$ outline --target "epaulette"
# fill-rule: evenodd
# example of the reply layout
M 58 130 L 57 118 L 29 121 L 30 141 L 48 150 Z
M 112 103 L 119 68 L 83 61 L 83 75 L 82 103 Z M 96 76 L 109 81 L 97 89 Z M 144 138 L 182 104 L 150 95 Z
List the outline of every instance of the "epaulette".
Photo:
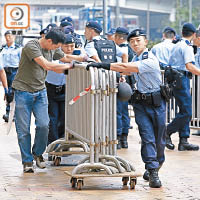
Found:
M 191 41 L 185 40 L 185 43 L 190 46 L 191 46 L 193 45 L 189 42 Z
M 144 52 L 142 56 L 142 60 L 147 59 L 148 59 L 148 52 Z
M 0 48 L 0 53 L 3 49 L 4 48 L 6 47 L 6 45 L 2 45 Z

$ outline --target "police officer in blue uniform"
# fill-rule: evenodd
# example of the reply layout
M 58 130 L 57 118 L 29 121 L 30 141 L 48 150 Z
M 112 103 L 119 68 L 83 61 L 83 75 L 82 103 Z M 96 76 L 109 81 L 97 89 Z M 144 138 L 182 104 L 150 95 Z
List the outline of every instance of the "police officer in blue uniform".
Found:
M 15 42 L 15 35 L 9 30 L 10 31 L 6 31 L 4 35 L 6 40 L 6 44 L 7 45 L 3 46 L 1 53 L 1 62 L 6 73 L 8 85 L 8 95 L 10 100 L 11 101 L 7 102 L 6 109 L 6 114 L 3 115 L 3 120 L 4 118 L 5 122 L 8 122 L 10 107 L 10 103 L 8 102 L 12 101 L 13 96 L 12 83 L 17 72 L 19 63 L 20 61 L 22 48 L 17 44 Z
M 115 41 L 115 37 L 116 29 L 114 28 L 112 28 L 105 34 L 108 40 L 112 40 Z
M 102 60 L 101 60 L 97 50 L 95 47 L 95 41 L 102 40 L 104 39 L 102 37 L 101 39 L 100 33 L 102 32 L 102 28 L 100 24 L 98 22 L 94 21 L 90 21 L 86 23 L 85 32 L 84 34 L 86 39 L 85 48 L 84 46 L 87 56 L 88 54 L 88 57 L 93 59 L 97 62 L 102 62 Z M 122 58 L 122 62 L 126 62 L 128 61 L 128 57 L 127 54 L 124 54 L 119 47 L 114 44 L 113 48 L 113 52 L 115 52 L 112 61 L 116 62 L 116 56 L 118 56 Z M 109 58 L 111 55 L 107 57 Z
M 164 69 L 169 63 L 169 59 L 171 55 L 171 51 L 175 44 L 172 43 L 172 42 L 175 38 L 176 33 L 174 29 L 170 27 L 166 27 L 163 31 L 163 40 L 162 42 L 157 44 L 151 49 L 152 53 L 156 56 L 159 61 L 161 69 Z
M 118 97 L 117 99 L 117 138 L 118 140 L 117 149 L 126 148 L 128 148 L 128 143 L 127 139 L 130 125 L 130 119 L 128 111 L 128 101 L 121 101 Z M 118 27 L 116 30 L 115 35 L 115 43 L 121 48 L 122 52 L 128 55 L 128 46 L 127 39 L 129 32 L 126 28 L 122 27 Z M 122 61 L 121 57 L 118 57 L 117 55 L 117 62 L 122 62 Z M 122 81 L 126 81 L 125 77 L 121 77 Z
M 141 152 L 142 158 L 145 164 L 146 169 L 149 174 L 149 186 L 153 188 L 157 188 L 161 187 L 161 182 L 158 175 L 158 170 L 164 162 L 165 158 L 164 152 L 165 146 L 165 138 L 166 128 L 165 124 L 166 112 L 166 105 L 165 101 L 161 95 L 160 91 L 161 79 L 161 74 L 158 60 L 146 47 L 148 42 L 146 38 L 146 32 L 140 29 L 135 29 L 129 34 L 127 39 L 133 49 L 137 55 L 135 56 L 132 62 L 128 63 L 113 63 L 109 64 L 103 63 L 92 63 L 87 66 L 87 68 L 91 67 L 103 68 L 109 70 L 113 70 L 118 72 L 133 73 L 135 77 L 137 89 L 133 95 L 133 99 L 134 101 L 133 105 L 135 114 L 135 119 L 139 129 L 139 133 L 141 137 L 142 142 L 141 147 Z
M 176 44 L 172 50 L 171 56 L 169 61 L 169 65 L 174 69 L 175 69 L 180 73 L 176 80 L 176 84 L 173 88 L 173 94 L 175 98 L 177 104 L 179 108 L 179 111 L 174 119 L 167 127 L 167 133 L 166 148 L 173 150 L 176 146 L 172 143 L 171 136 L 174 132 L 179 132 L 179 139 L 180 137 L 178 148 L 179 151 L 195 150 L 199 150 L 199 146 L 191 144 L 187 141 L 190 136 L 190 129 L 189 124 L 191 119 L 192 113 L 192 103 L 190 91 L 190 79 L 192 78 L 192 74 L 200 75 L 200 70 L 195 65 L 195 59 L 193 49 L 191 42 L 195 37 L 196 28 L 190 23 L 184 23 L 182 30 L 182 39 Z

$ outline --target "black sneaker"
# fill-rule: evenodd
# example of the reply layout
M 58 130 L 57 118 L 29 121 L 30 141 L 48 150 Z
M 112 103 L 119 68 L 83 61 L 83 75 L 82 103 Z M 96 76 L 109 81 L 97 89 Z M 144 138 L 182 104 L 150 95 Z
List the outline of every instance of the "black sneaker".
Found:
M 42 155 L 38 156 L 34 155 L 34 159 L 36 162 L 36 166 L 42 169 L 46 168 L 46 165 L 44 159 Z
M 9 121 L 9 115 L 8 114 L 4 114 L 3 117 L 4 121 L 7 122 Z
M 23 163 L 23 169 L 24 173 L 34 173 L 33 162 L 27 162 Z

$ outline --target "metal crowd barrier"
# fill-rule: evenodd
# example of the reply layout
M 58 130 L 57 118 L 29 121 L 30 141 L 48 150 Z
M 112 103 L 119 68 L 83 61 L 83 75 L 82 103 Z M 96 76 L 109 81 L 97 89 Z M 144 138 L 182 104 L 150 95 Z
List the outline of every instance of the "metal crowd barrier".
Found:
M 123 184 L 126 185 L 130 179 L 130 187 L 134 190 L 136 183 L 136 178 L 141 175 L 138 174 L 133 166 L 127 161 L 117 155 L 116 107 L 116 97 L 117 91 L 116 74 L 115 72 L 94 68 L 90 68 L 88 72 L 86 69 L 87 63 L 79 63 L 77 62 L 74 64 L 75 68 L 69 71 L 66 80 L 66 93 L 65 110 L 66 108 L 65 126 L 66 134 L 65 138 L 59 140 L 48 146 L 48 152 L 51 153 L 51 151 L 58 152 L 58 148 L 62 150 L 62 146 L 67 146 L 72 145 L 70 142 L 69 135 L 73 135 L 73 144 L 78 140 L 78 146 L 82 146 L 89 155 L 81 161 L 73 170 L 72 173 L 64 172 L 71 177 L 71 181 L 72 187 L 82 188 L 83 184 L 83 178 L 88 177 L 122 177 Z M 57 144 L 58 145 L 57 150 L 53 150 Z
M 190 82 L 190 88 L 192 99 L 192 118 L 190 124 L 190 128 L 193 129 L 200 129 L 200 103 L 199 105 L 200 99 L 200 77 L 194 75 Z M 177 105 L 174 97 L 169 101 L 171 102 L 167 103 L 166 110 L 166 117 L 167 123 L 169 123 L 174 119 L 176 115 L 179 111 L 179 109 Z M 164 71 L 162 71 L 162 80 L 164 84 Z

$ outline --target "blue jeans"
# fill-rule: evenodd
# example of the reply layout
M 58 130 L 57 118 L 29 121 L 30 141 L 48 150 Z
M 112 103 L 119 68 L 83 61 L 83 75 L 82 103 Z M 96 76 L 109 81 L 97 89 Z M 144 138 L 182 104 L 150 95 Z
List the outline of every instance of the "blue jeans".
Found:
M 46 89 L 40 91 L 32 93 L 24 91 L 15 90 L 15 99 L 16 103 L 15 114 L 15 122 L 18 139 L 19 146 L 21 151 L 22 163 L 28 162 L 32 162 L 33 160 L 33 154 L 37 156 L 39 156 L 43 154 L 46 148 L 48 137 L 49 126 L 48 105 L 48 101 L 47 96 Z M 36 129 L 35 130 L 35 135 L 34 144 L 31 152 L 31 136 L 30 132 L 31 114 L 33 113 L 35 120 Z
M 177 132 L 179 132 L 179 137 L 189 138 L 190 134 L 190 130 L 189 125 L 192 115 L 192 100 L 190 92 L 190 80 L 188 77 L 184 76 L 183 76 L 181 81 L 182 83 L 182 89 L 179 89 L 173 88 L 173 94 L 175 98 L 177 104 L 179 108 L 179 113 L 177 113 L 174 119 L 167 127 L 167 133 L 170 134 Z
M 137 124 L 139 129 L 139 133 L 142 141 L 141 148 L 141 155 L 146 169 L 155 169 L 157 168 L 164 162 L 165 158 L 164 151 L 166 142 L 165 137 L 166 139 L 166 105 L 164 101 L 165 100 L 162 100 L 161 105 L 162 106 L 156 107 L 150 105 L 146 105 L 142 103 L 133 104 L 133 106 L 135 114 L 135 120 Z
M 128 133 L 130 125 L 130 119 L 128 111 L 128 102 L 123 102 L 118 99 L 117 100 L 117 135 L 120 136 L 123 134 L 121 133 L 128 135 Z

